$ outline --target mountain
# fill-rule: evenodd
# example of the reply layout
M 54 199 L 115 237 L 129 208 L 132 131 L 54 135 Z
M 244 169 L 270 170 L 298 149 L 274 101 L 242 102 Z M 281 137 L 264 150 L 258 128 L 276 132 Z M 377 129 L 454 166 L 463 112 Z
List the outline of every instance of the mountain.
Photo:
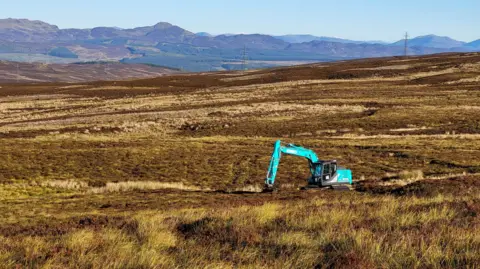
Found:
M 286 49 L 290 51 L 299 51 L 347 58 L 358 58 L 381 57 L 403 55 L 404 51 L 402 47 L 396 46 L 387 46 L 379 44 L 369 44 L 365 43 L 361 44 L 345 43 L 322 41 L 313 41 L 297 44 L 290 44 Z M 443 52 L 443 50 L 434 48 L 429 48 L 415 47 L 410 49 L 410 55 L 419 55 Z
M 32 42 L 41 41 L 46 39 L 50 40 L 55 38 L 56 34 L 59 30 L 59 27 L 40 21 L 32 21 L 25 19 L 15 19 L 9 18 L 0 20 L 0 39 L 11 41 L 28 41 Z
M 198 36 L 211 37 L 215 36 L 211 34 L 206 32 L 199 32 L 195 34 Z
M 168 23 L 158 23 L 153 27 L 152 31 L 148 32 L 145 36 L 145 38 L 154 41 L 158 42 L 181 43 L 188 42 L 195 38 L 195 34 L 181 28 L 177 26 L 172 25 Z
M 443 36 L 429 35 L 421 36 L 408 40 L 409 47 L 428 47 L 435 48 L 448 49 L 462 47 L 467 43 L 455 40 L 451 38 Z M 398 46 L 404 46 L 404 40 L 399 40 L 391 45 Z
M 403 55 L 403 40 L 392 45 L 374 41 L 358 41 L 329 37 L 319 37 L 311 35 L 297 35 L 273 36 L 262 34 L 226 34 L 214 36 L 204 32 L 194 33 L 167 22 L 160 22 L 154 25 L 126 29 L 115 27 L 97 27 L 89 29 L 63 29 L 45 22 L 22 19 L 2 19 L 0 23 L 0 60 L 59 63 L 98 61 L 120 61 L 126 63 L 146 63 L 194 71 L 241 69 L 247 57 L 249 69 L 323 61 L 331 61 L 358 58 Z M 409 43 L 411 47 L 408 52 L 412 55 L 418 55 L 445 52 L 473 51 L 480 50 L 479 40 L 468 44 L 448 38 L 430 35 L 412 39 Z
M 60 29 L 54 25 L 39 21 L 33 21 L 25 19 L 0 19 L 0 39 L 15 42 L 37 42 L 60 41 L 74 41 L 85 40 L 108 39 L 131 39 L 148 40 L 160 42 L 182 42 L 196 35 L 179 27 L 165 22 L 161 22 L 153 26 L 141 27 L 130 29 L 124 29 L 116 27 L 97 27 L 90 29 Z
M 477 40 L 466 44 L 466 46 L 474 48 L 480 49 L 480 39 Z
M 314 41 L 320 41 L 333 42 L 344 43 L 361 44 L 365 43 L 374 44 L 386 44 L 386 42 L 380 41 L 357 41 L 332 37 L 317 36 L 309 35 L 284 35 L 280 36 L 275 36 L 275 38 L 282 40 L 289 43 L 302 43 Z
M 233 36 L 221 35 L 217 36 L 209 40 L 209 44 L 217 47 L 228 48 L 242 48 L 247 47 L 250 49 L 283 49 L 288 44 L 285 42 L 277 39 L 273 37 L 268 35 L 256 34 L 245 35 L 244 33 L 239 35 L 231 35 Z M 197 41 L 192 44 L 199 44 Z

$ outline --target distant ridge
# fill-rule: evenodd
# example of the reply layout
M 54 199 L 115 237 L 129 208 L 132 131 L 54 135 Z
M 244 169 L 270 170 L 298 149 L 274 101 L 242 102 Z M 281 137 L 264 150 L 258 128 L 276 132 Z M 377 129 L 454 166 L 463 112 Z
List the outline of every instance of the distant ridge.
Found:
M 463 47 L 466 43 L 461 41 L 455 40 L 449 37 L 444 36 L 430 35 L 424 35 L 426 36 L 421 36 L 413 38 L 408 41 L 409 46 L 427 47 L 436 48 L 448 49 L 453 48 Z M 399 40 L 391 45 L 404 46 L 404 40 Z
M 477 40 L 466 44 L 468 45 L 466 46 L 470 46 L 471 47 L 480 49 L 480 39 Z
M 0 60 L 27 61 L 54 63 L 66 63 L 88 61 L 120 61 L 124 63 L 147 63 L 192 71 L 235 70 L 243 68 L 244 47 L 248 60 L 248 69 L 261 68 L 314 62 L 403 55 L 403 39 L 390 45 L 380 41 L 361 41 L 330 37 L 319 37 L 311 35 L 294 35 L 274 36 L 262 34 L 232 34 L 212 35 L 206 32 L 194 33 L 167 22 L 160 22 L 154 25 L 125 29 L 117 27 L 97 27 L 89 29 L 62 29 L 47 22 L 8 18 L 10 19 L 0 19 Z M 467 43 L 444 37 L 428 35 L 409 39 L 410 55 L 420 55 L 445 52 L 466 52 L 480 50 L 480 40 Z
M 361 44 L 365 43 L 374 44 L 387 44 L 387 42 L 381 41 L 358 41 L 352 40 L 333 37 L 328 37 L 320 36 L 322 37 L 311 35 L 284 35 L 280 36 L 274 36 L 277 38 L 289 43 L 302 43 L 314 41 L 320 41 L 335 42 L 344 43 Z
M 198 36 L 212 37 L 215 36 L 206 32 L 200 32 L 195 34 Z

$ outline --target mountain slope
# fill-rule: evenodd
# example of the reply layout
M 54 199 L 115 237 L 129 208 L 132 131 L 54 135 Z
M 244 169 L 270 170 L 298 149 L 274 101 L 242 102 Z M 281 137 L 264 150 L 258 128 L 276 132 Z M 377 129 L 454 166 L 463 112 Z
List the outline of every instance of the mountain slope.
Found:
M 119 39 L 117 38 L 148 40 L 160 42 L 183 42 L 188 37 L 193 37 L 194 34 L 179 27 L 165 22 L 161 22 L 153 26 L 141 27 L 130 29 L 123 29 L 116 27 L 97 27 L 90 29 L 60 29 L 54 25 L 39 21 L 33 21 L 25 19 L 0 19 L 0 39 L 9 41 L 22 42 L 29 42 L 74 41 L 102 39 Z
M 10 18 L 6 19 L 0 19 L 0 39 L 11 41 L 26 41 L 33 42 L 45 40 L 50 40 L 55 38 L 56 34 L 59 30 L 58 26 L 53 25 L 40 21 L 33 21 L 25 19 L 13 19 Z
M 297 44 L 291 44 L 285 49 L 292 51 L 309 51 L 307 52 L 339 57 L 352 58 L 361 58 L 380 57 L 402 55 L 404 52 L 402 47 L 396 46 L 387 46 L 379 44 L 360 44 L 344 43 L 321 41 L 314 41 L 310 42 Z M 440 49 L 415 47 L 410 49 L 410 55 L 421 55 L 425 54 L 438 53 L 444 51 Z
M 420 36 L 409 40 L 408 41 L 409 46 L 414 47 L 426 47 L 446 49 L 461 47 L 465 45 L 465 42 L 455 40 L 451 38 L 443 36 L 429 35 L 424 36 Z M 404 46 L 404 40 L 399 40 L 391 45 L 398 46 Z
M 465 44 L 469 47 L 480 49 L 480 39 L 479 39 L 475 41 L 472 41 L 472 42 Z
M 201 36 L 211 37 L 215 36 L 207 32 L 199 32 L 194 34 L 198 35 L 196 36 Z
M 346 39 L 331 37 L 318 36 L 310 35 L 283 35 L 281 36 L 275 36 L 275 38 L 282 40 L 289 43 L 302 43 L 314 41 L 322 41 L 333 42 L 344 43 L 361 44 L 365 43 L 374 44 L 386 44 L 385 42 L 381 41 L 357 41 Z

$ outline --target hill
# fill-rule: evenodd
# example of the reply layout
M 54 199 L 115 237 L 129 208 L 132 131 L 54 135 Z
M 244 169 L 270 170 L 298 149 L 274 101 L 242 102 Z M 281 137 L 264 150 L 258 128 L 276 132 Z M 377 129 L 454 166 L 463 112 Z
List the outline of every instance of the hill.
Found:
M 447 49 L 458 48 L 462 47 L 467 43 L 459 41 L 444 36 L 428 35 L 425 36 L 421 36 L 413 38 L 408 41 L 409 46 L 414 47 L 427 47 L 441 49 Z M 391 44 L 397 46 L 404 46 L 404 39 Z
M 55 39 L 57 34 L 60 30 L 57 26 L 46 23 L 38 20 L 34 21 L 29 20 L 25 19 L 0 19 L 0 39 L 3 40 L 21 42 L 41 42 L 47 40 L 51 40 Z
M 361 44 L 365 43 L 372 44 L 387 44 L 387 42 L 379 41 L 357 41 L 346 39 L 332 37 L 328 37 L 308 35 L 284 35 L 280 36 L 275 36 L 275 38 L 277 38 L 286 42 L 291 43 L 302 43 L 314 41 L 320 41 L 333 42 L 344 43 Z
M 196 33 L 197 36 L 201 36 L 211 37 L 215 36 L 211 34 L 206 32 L 200 32 Z
M 168 74 L 172 74 L 179 71 L 173 69 L 141 64 L 130 64 L 98 62 L 71 64 L 55 64 L 33 63 L 24 63 L 0 61 L 0 83 L 29 83 L 52 82 L 81 82 L 101 80 L 123 80 L 137 78 L 141 78 L 156 77 Z
M 480 49 L 480 39 L 475 41 L 474 41 L 467 44 L 467 46 L 475 48 Z
M 369 44 L 365 43 L 361 44 L 343 43 L 323 41 L 312 41 L 307 43 L 291 44 L 285 49 L 291 51 L 295 51 L 308 52 L 314 54 L 320 54 L 334 56 L 342 58 L 369 58 L 376 57 L 397 56 L 404 55 L 404 51 L 403 47 L 395 46 L 387 46 L 379 44 Z M 444 52 L 444 50 L 427 47 L 414 47 L 409 50 L 410 55 L 420 55 Z
M 480 263 L 479 227 L 480 223 L 480 96 L 478 87 L 480 79 L 480 53 L 450 53 L 429 56 L 376 58 L 250 71 L 175 74 L 147 79 L 74 83 L 0 84 L 0 268 L 354 268 L 476 268 Z M 354 183 L 348 191 L 319 188 L 302 190 L 310 174 L 308 161 L 282 153 L 276 181 L 279 191 L 271 193 L 261 193 L 274 144 L 277 139 L 312 149 L 324 160 L 337 159 L 338 163 L 352 170 Z

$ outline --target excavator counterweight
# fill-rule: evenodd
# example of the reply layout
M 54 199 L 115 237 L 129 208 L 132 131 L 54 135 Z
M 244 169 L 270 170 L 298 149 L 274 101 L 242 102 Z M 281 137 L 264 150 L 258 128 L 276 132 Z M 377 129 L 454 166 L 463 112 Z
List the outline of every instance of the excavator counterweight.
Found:
M 291 144 L 282 145 L 281 141 L 277 140 L 274 144 L 274 148 L 271 159 L 266 179 L 265 180 L 265 190 L 268 191 L 275 189 L 275 179 L 277 174 L 278 168 L 282 154 L 284 154 L 302 157 L 307 159 L 309 164 L 311 175 L 308 179 L 308 186 L 321 187 L 344 185 L 352 184 L 352 175 L 351 170 L 338 166 L 336 160 L 330 160 L 328 161 L 319 159 L 314 151 L 297 145 Z

